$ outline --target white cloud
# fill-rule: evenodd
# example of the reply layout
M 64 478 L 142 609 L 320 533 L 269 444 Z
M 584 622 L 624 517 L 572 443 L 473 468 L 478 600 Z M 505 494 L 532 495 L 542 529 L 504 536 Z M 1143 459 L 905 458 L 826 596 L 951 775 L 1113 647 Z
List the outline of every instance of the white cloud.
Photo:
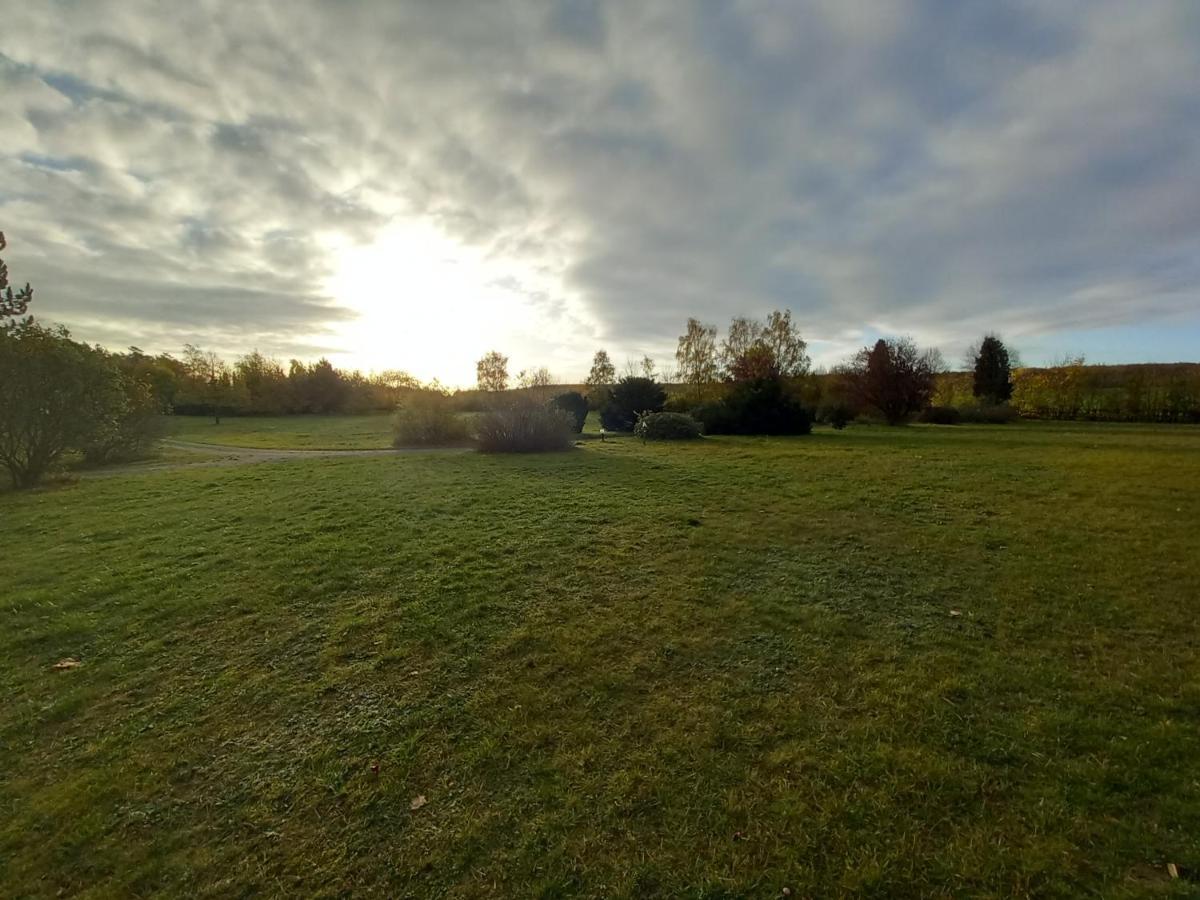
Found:
M 10 236 L 13 271 L 36 282 L 40 315 L 65 320 L 87 338 L 171 350 L 190 340 L 233 354 L 255 346 L 281 355 L 352 354 L 353 318 L 379 301 L 345 295 L 337 247 L 379 243 L 395 257 L 407 252 L 388 240 L 400 223 L 416 221 L 456 242 L 470 272 L 506 272 L 503 321 L 477 313 L 473 342 L 502 341 L 518 366 L 546 364 L 565 377 L 578 377 L 601 342 L 619 359 L 647 352 L 666 358 L 688 314 L 721 323 L 734 315 L 791 307 L 826 363 L 847 350 L 849 336 L 896 329 L 945 345 L 951 357 L 983 328 L 1009 328 L 1015 336 L 1178 318 L 1196 310 L 1200 254 L 1200 194 L 1191 189 L 1200 154 L 1200 14 L 1187 2 L 1031 4 L 934 0 L 896 4 L 752 0 L 707 6 L 637 2 L 271 4 L 23 3 L 1 0 L 0 223 Z M 461 382 L 471 374 L 459 359 L 442 376 Z M 493 278 L 479 285 L 479 297 L 498 296 Z

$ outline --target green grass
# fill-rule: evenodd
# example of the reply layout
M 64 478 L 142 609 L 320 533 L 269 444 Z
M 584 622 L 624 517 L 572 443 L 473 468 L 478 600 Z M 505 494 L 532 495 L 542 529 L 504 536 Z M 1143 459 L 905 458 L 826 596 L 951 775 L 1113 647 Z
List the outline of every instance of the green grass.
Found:
M 168 436 L 178 440 L 252 448 L 341 450 L 346 449 L 377 449 L 390 447 L 392 442 L 392 417 L 388 414 L 365 415 L 252 417 L 226 417 L 216 426 L 211 417 L 191 416 L 168 416 Z
M 1200 544 L 1200 430 L 1182 427 L 1016 425 L 999 428 L 854 428 L 797 439 L 712 439 L 681 445 L 591 441 L 569 454 L 521 457 L 451 455 L 300 461 L 140 474 L 0 497 L 0 692 L 0 894 L 249 896 L 253 895 L 775 897 L 787 886 L 795 896 L 1194 896 L 1195 882 L 1167 880 L 1166 863 L 1200 870 Z M 83 667 L 56 673 L 49 666 L 72 655 Z

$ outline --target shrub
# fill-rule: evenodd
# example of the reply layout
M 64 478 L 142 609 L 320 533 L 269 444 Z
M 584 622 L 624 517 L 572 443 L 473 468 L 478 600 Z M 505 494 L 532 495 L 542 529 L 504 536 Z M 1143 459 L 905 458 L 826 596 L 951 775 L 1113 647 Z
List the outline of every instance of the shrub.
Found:
M 0 326 L 0 461 L 8 470 L 14 487 L 34 486 L 67 450 L 82 448 L 121 407 L 121 376 L 114 365 L 99 350 L 74 341 L 64 327 L 44 327 L 30 318 Z
M 671 412 L 660 412 L 645 415 L 639 418 L 634 430 L 635 435 L 645 441 L 684 440 L 701 438 L 701 424 L 689 415 Z
M 123 376 L 121 397 L 114 399 L 114 406 L 83 443 L 82 448 L 85 461 L 91 464 L 101 464 L 142 458 L 165 433 L 164 411 L 150 384 Z
M 853 421 L 855 417 L 855 411 L 848 403 L 841 401 L 830 401 L 820 408 L 818 412 L 817 420 L 828 424 L 836 430 L 843 430 L 847 424 Z
M 574 430 L 574 420 L 561 409 L 536 402 L 530 398 L 516 396 L 494 407 L 480 417 L 477 428 L 478 447 L 481 451 L 492 453 L 520 453 L 558 451 L 571 447 Z
M 960 420 L 960 410 L 952 406 L 931 406 L 920 412 L 919 421 L 927 424 L 950 425 L 957 425 Z
M 697 404 L 694 399 L 682 393 L 669 394 L 664 404 L 663 411 L 668 412 L 690 414 Z
M 973 424 L 1006 424 L 1015 420 L 1020 416 L 1017 409 L 1007 404 L 999 404 L 993 405 L 981 404 L 963 407 L 958 410 L 961 422 Z
M 736 383 L 725 397 L 719 403 L 698 407 L 694 413 L 709 434 L 803 435 L 811 433 L 811 417 L 802 404 L 788 393 L 781 377 L 766 377 Z
M 612 387 L 608 401 L 601 411 L 601 422 L 605 429 L 616 431 L 631 431 L 641 414 L 661 412 L 666 401 L 666 394 L 662 386 L 650 378 L 627 376 Z
M 553 399 L 552 406 L 563 411 L 572 418 L 574 425 L 574 433 L 582 432 L 589 409 L 588 400 L 580 392 L 571 391 L 559 395 Z
M 448 394 L 433 390 L 417 390 L 410 393 L 402 402 L 395 415 L 393 427 L 395 447 L 407 447 L 455 446 L 469 443 L 470 433 L 467 423 L 455 410 Z

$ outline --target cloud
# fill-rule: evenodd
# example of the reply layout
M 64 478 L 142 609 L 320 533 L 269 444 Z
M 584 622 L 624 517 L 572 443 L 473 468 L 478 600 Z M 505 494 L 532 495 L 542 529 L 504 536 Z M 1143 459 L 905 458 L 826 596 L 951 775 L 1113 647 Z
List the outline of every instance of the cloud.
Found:
M 519 365 L 550 364 L 568 378 L 584 371 L 592 349 L 604 342 L 616 356 L 669 355 L 687 315 L 723 323 L 733 316 L 789 307 L 828 363 L 866 333 L 902 331 L 943 346 L 951 358 L 984 328 L 1046 344 L 1055 334 L 1195 318 L 1200 277 L 1200 193 L 1191 189 L 1200 156 L 1200 13 L 1187 1 L 1037 3 L 930 0 L 884 5 L 843 0 L 789 4 L 766 0 L 692 4 L 571 0 L 493 4 L 427 3 L 230 3 L 219 9 L 132 2 L 7 4 L 0 42 L 0 224 L 9 234 L 13 273 L 36 282 L 40 314 L 66 321 L 87 338 L 170 350 L 189 340 L 233 354 L 257 346 L 283 355 L 352 354 L 336 337 L 355 309 L 329 282 L 338 265 L 323 235 L 370 243 L 399 219 L 417 218 L 528 273 L 505 288 L 523 295 L 540 327 L 504 335 Z M 1153 348 L 1132 344 L 1129 355 L 1153 356 Z

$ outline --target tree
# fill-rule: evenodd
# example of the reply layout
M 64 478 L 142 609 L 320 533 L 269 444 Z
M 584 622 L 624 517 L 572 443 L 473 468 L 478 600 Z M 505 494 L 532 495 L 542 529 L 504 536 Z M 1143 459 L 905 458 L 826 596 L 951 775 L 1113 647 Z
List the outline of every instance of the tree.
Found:
M 68 331 L 61 327 L 45 327 L 28 318 L 0 326 L 0 461 L 7 469 L 15 488 L 34 486 L 68 449 L 81 449 L 121 407 L 122 395 L 119 370 L 98 350 L 72 340 Z
M 543 366 L 535 369 L 522 370 L 518 375 L 518 387 L 525 389 L 547 388 L 553 384 L 553 377 L 548 368 Z
M 309 368 L 307 381 L 308 405 L 311 412 L 319 414 L 327 414 L 341 411 L 345 404 L 347 392 L 347 384 L 341 373 L 325 358 L 321 359 Z
M 921 352 L 907 337 L 889 341 L 880 338 L 873 347 L 861 350 L 850 363 L 840 369 L 839 373 L 844 391 L 861 405 L 876 409 L 890 425 L 898 425 L 928 405 L 936 387 L 936 375 L 942 368 L 940 356 L 936 351 Z
M 1012 367 L 1009 351 L 996 335 L 986 335 L 973 354 L 973 396 L 991 404 L 1001 404 L 1010 400 L 1013 392 Z
M 763 327 L 760 322 L 744 317 L 734 317 L 731 322 L 727 334 L 721 345 L 721 363 L 726 373 L 730 372 L 737 361 L 741 358 L 757 343 L 762 339 Z
M 488 351 L 477 363 L 477 383 L 480 390 L 494 392 L 506 390 L 508 382 L 508 358 L 496 351 Z
M 603 348 L 596 351 L 586 383 L 589 388 L 600 388 L 610 386 L 616 381 L 616 373 L 615 368 L 608 354 Z
M 235 364 L 234 375 L 245 391 L 246 401 L 246 410 L 251 413 L 267 415 L 279 415 L 288 410 L 288 394 L 287 377 L 279 361 L 264 356 L 256 350 L 239 359 Z
M 198 406 L 208 410 L 213 417 L 215 424 L 220 424 L 221 415 L 239 406 L 245 392 L 236 382 L 228 365 L 214 353 L 204 351 L 191 344 L 185 345 L 183 363 L 186 374 L 180 393 L 180 404 Z
M 719 371 L 716 337 L 717 327 L 704 325 L 694 318 L 688 318 L 686 333 L 680 336 L 675 356 L 677 364 L 679 378 L 685 383 L 692 386 L 697 397 L 703 394 L 707 386 L 717 381 Z
M 657 379 L 656 365 L 655 360 L 648 355 L 644 355 L 640 364 L 641 375 L 646 378 L 653 379 Z
M 781 374 L 774 354 L 770 348 L 760 341 L 749 347 L 733 360 L 729 368 L 729 376 L 733 381 L 738 382 L 768 378 L 780 378 Z
M 33 290 L 29 283 L 15 293 L 9 283 L 8 270 L 4 261 L 0 258 L 0 318 L 14 317 L 24 315 L 33 299 Z M 0 231 L 0 252 L 7 246 L 4 234 Z
M 797 327 L 793 324 L 790 311 L 772 311 L 760 335 L 761 342 L 773 353 L 776 366 L 783 377 L 792 378 L 808 374 L 811 362 L 807 352 L 807 344 L 801 336 Z

